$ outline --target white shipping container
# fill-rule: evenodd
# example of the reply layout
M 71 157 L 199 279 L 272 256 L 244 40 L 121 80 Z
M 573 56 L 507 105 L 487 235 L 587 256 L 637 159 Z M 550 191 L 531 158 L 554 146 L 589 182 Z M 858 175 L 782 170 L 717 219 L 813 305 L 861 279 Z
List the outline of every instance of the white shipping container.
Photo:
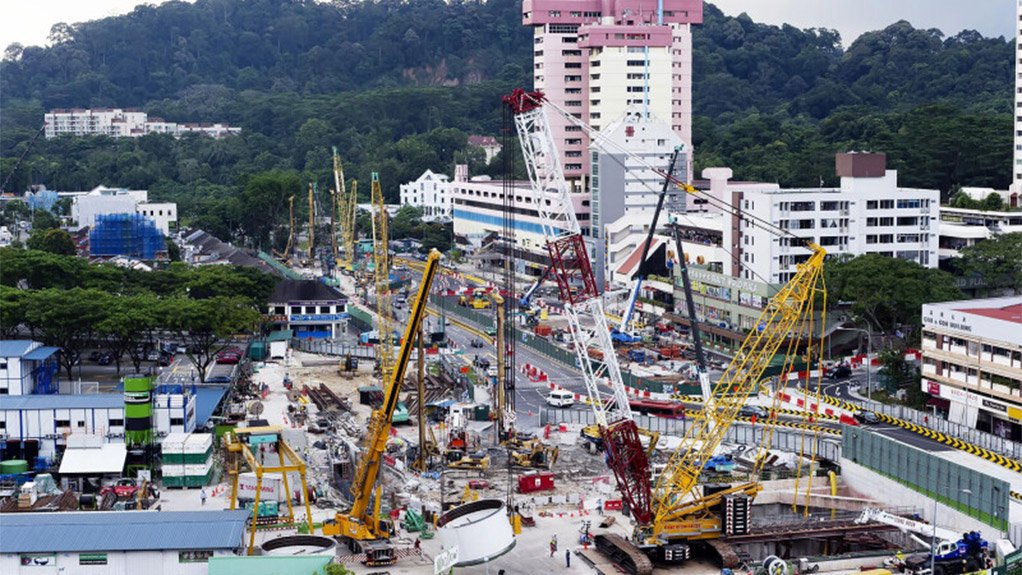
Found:
M 213 434 L 197 433 L 191 433 L 185 442 L 184 447 L 184 453 L 188 454 L 203 453 L 209 451 L 213 443 Z
M 281 501 L 283 488 L 280 473 L 268 473 L 263 475 L 260 494 L 260 499 L 264 500 Z M 239 475 L 238 486 L 238 499 L 255 500 L 257 479 L 254 472 L 247 472 Z

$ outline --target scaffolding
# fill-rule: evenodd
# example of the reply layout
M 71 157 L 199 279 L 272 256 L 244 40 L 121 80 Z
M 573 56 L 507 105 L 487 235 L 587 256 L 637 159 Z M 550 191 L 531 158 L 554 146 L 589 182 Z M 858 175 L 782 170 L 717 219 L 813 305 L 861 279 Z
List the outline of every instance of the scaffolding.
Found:
M 151 219 L 142 214 L 115 214 L 97 215 L 95 225 L 89 234 L 90 254 L 94 256 L 123 256 L 134 257 L 145 260 L 154 260 L 166 255 L 166 243 L 162 233 Z

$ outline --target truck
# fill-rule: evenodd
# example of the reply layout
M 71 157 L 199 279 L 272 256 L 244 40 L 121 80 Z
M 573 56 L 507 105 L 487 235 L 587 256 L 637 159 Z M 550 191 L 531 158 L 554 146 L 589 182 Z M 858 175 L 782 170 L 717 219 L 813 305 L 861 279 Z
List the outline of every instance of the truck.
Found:
M 887 524 L 898 528 L 907 533 L 920 544 L 928 544 L 915 536 L 917 534 L 933 539 L 931 544 L 934 553 L 914 553 L 896 561 L 898 567 L 910 575 L 959 575 L 988 568 L 990 563 L 988 542 L 976 531 L 967 532 L 960 536 L 955 532 L 927 523 L 889 513 L 880 509 L 870 508 L 865 510 L 855 522 L 861 524 L 873 521 Z

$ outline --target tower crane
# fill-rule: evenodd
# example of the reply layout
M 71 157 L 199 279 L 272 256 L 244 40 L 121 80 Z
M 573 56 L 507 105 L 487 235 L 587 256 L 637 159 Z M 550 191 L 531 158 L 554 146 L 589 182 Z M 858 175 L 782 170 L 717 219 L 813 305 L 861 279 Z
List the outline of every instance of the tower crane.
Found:
M 814 353 L 822 357 L 820 345 L 813 349 L 812 315 L 818 295 L 825 301 L 822 273 L 826 251 L 813 241 L 804 239 L 708 195 L 706 199 L 720 203 L 725 211 L 742 217 L 746 225 L 757 225 L 781 237 L 781 241 L 808 249 L 808 258 L 797 266 L 794 275 L 769 301 L 735 357 L 712 390 L 713 408 L 705 410 L 706 416 L 692 422 L 677 450 L 672 454 L 653 491 L 648 490 L 649 474 L 648 461 L 638 442 L 638 429 L 630 413 L 600 299 L 596 293 L 586 250 L 571 205 L 545 109 L 543 93 L 517 90 L 503 99 L 513 110 L 523 155 L 533 187 L 540 196 L 539 211 L 553 268 L 583 375 L 608 452 L 608 462 L 635 520 L 632 542 L 649 555 L 670 562 L 687 558 L 689 540 L 711 540 L 749 528 L 741 522 L 760 486 L 755 480 L 705 495 L 697 482 L 704 463 L 714 455 L 747 399 L 758 391 L 761 377 L 783 344 L 787 342 L 785 368 L 791 368 L 799 351 L 797 341 L 808 334 L 806 357 L 812 361 Z M 652 569 L 646 558 L 634 554 L 617 542 L 611 542 L 609 551 L 626 561 L 632 573 L 645 573 Z M 598 376 L 607 373 L 614 394 L 609 400 L 599 398 Z M 604 352 L 604 363 L 594 369 L 586 351 L 591 344 Z M 666 172 L 655 171 L 692 194 L 698 191 Z M 587 129 L 579 120 L 549 104 L 573 123 Z M 582 316 L 592 320 L 595 327 L 585 330 L 579 321 Z M 757 477 L 766 458 L 759 459 L 751 477 Z M 550 208 L 544 210 L 542 198 L 550 200 Z
M 372 172 L 371 196 L 373 209 L 372 223 L 374 251 L 374 272 L 377 319 L 377 331 L 378 339 L 377 352 L 381 373 L 386 381 L 390 374 L 393 363 L 393 345 L 391 327 L 391 313 L 389 267 L 389 240 L 387 224 L 387 214 L 383 200 L 383 196 L 378 173 Z
M 502 99 L 512 112 L 525 163 L 533 189 L 538 196 L 538 210 L 552 269 L 567 318 L 577 360 L 606 450 L 608 463 L 615 477 L 620 492 L 637 522 L 646 523 L 650 520 L 650 480 L 648 457 L 641 444 L 638 427 L 633 419 L 603 307 L 603 303 L 592 270 L 584 238 L 573 208 L 546 112 L 543 93 L 517 89 Z M 608 380 L 613 393 L 609 400 L 601 397 L 599 383 L 604 377 Z M 590 346 L 603 355 L 598 361 L 589 356 Z
M 333 521 L 326 521 L 322 527 L 324 535 L 332 535 L 347 539 L 354 551 L 357 547 L 366 551 L 369 559 L 377 564 L 394 561 L 394 552 L 387 540 L 396 533 L 394 525 L 390 518 L 380 518 L 381 490 L 378 482 L 395 409 L 397 405 L 406 368 L 415 343 L 416 336 L 420 331 L 434 277 L 438 268 L 440 253 L 433 249 L 427 258 L 415 301 L 410 310 L 410 316 L 396 361 L 385 380 L 384 400 L 380 408 L 373 411 L 369 419 L 366 449 L 358 463 L 352 483 L 351 492 L 354 498 L 351 508 L 346 512 L 337 512 Z

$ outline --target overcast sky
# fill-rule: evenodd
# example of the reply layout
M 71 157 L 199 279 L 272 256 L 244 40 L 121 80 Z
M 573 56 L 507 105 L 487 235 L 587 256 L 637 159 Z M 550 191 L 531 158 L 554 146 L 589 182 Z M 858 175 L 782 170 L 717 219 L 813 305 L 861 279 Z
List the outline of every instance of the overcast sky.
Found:
M 800 28 L 822 27 L 838 29 L 846 47 L 863 32 L 882 28 L 900 19 L 906 19 L 918 28 L 938 28 L 951 36 L 964 29 L 975 29 L 987 36 L 1012 36 L 1015 17 L 1015 0 L 713 0 L 727 14 L 736 15 L 744 11 L 757 21 L 778 25 L 788 23 Z M 74 23 L 127 13 L 138 3 L 160 4 L 162 0 L 7 0 L 2 0 L 3 8 L 0 20 L 0 49 L 13 42 L 29 45 L 44 45 L 51 26 L 58 22 Z

